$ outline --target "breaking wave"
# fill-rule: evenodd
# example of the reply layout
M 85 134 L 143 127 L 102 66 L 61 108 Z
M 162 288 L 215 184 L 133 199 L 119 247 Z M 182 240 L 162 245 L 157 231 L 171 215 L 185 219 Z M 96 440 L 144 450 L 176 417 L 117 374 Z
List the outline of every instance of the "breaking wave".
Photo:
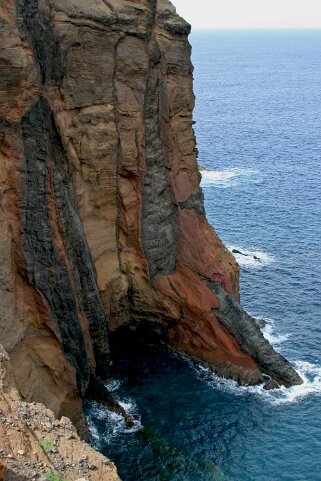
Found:
M 321 395 L 321 367 L 317 365 L 304 361 L 297 361 L 292 363 L 303 380 L 303 384 L 289 388 L 282 387 L 278 389 L 267 391 L 263 389 L 263 385 L 253 386 L 240 386 L 235 381 L 218 377 L 209 369 L 201 365 L 195 365 L 194 368 L 199 378 L 208 385 L 215 389 L 238 396 L 246 396 L 250 395 L 258 397 L 264 401 L 274 405 L 279 405 L 297 402 L 310 395 Z
M 263 385 L 253 386 L 241 386 L 236 382 L 232 380 L 223 378 L 218 376 L 209 369 L 200 364 L 193 364 L 193 367 L 196 372 L 198 378 L 213 388 L 238 396 L 244 396 L 253 395 L 258 397 L 264 401 L 274 405 L 279 405 L 297 402 L 310 395 L 321 395 L 321 366 L 305 361 L 299 360 L 292 363 L 294 367 L 303 380 L 303 384 L 289 388 L 282 387 L 278 389 L 268 391 L 263 388 Z M 272 319 L 266 319 L 266 326 L 261 330 L 264 336 L 279 352 L 281 344 L 289 339 L 289 334 L 276 333 L 275 324 Z M 262 317 L 256 316 L 257 321 Z
M 120 435 L 126 435 L 134 433 L 142 429 L 141 417 L 136 404 L 131 398 L 126 398 L 119 401 L 120 404 L 133 421 L 133 426 L 128 426 L 123 416 L 122 415 L 112 411 L 95 401 L 86 401 L 86 411 L 88 426 L 92 436 L 94 446 L 99 450 L 99 446 L 109 444 L 114 437 Z M 115 380 L 107 385 L 109 391 L 116 391 L 122 382 Z
M 263 179 L 262 174 L 258 170 L 246 168 L 235 168 L 223 170 L 207 170 L 201 167 L 200 171 L 202 175 L 202 179 L 201 183 L 202 187 L 210 185 L 215 185 L 216 187 L 225 188 L 237 186 L 244 183 L 261 183 Z
M 106 386 L 109 392 L 113 392 L 117 391 L 120 387 L 122 383 L 122 381 L 120 380 L 114 379 L 110 381 Z
M 272 254 L 257 250 L 250 250 L 237 247 L 237 246 L 232 245 L 227 247 L 235 258 L 238 263 L 241 267 L 253 268 L 258 269 L 274 263 L 275 262 L 275 258 Z M 232 252 L 237 251 L 239 252 Z
M 274 321 L 270 319 L 266 319 L 266 324 L 264 328 L 263 327 L 262 332 L 265 338 L 277 349 L 280 345 L 281 344 L 289 339 L 290 335 L 285 333 L 284 334 L 280 333 L 277 333 L 275 329 L 275 325 Z

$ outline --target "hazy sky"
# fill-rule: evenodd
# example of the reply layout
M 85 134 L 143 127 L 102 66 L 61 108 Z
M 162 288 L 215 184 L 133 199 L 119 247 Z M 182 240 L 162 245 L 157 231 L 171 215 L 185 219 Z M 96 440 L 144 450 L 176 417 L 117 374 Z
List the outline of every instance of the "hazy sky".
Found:
M 267 28 L 288 27 L 297 28 L 313 27 L 321 28 L 321 0 L 192 0 L 171 0 L 176 7 L 178 13 L 191 23 L 194 29 L 203 28 Z

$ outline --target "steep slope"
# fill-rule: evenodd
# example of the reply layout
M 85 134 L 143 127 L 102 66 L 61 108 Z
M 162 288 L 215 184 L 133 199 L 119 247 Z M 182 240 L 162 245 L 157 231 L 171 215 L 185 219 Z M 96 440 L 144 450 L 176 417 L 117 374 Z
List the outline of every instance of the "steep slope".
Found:
M 92 449 L 80 440 L 69 419 L 63 417 L 60 421 L 56 420 L 54 414 L 41 404 L 23 402 L 17 391 L 12 374 L 8 356 L 0 344 L 0 481 L 27 481 L 33 479 L 45 480 L 55 475 L 61 479 L 76 480 L 80 481 L 90 477 L 90 481 L 120 481 L 116 469 L 112 462 Z
M 81 400 L 94 376 L 107 373 L 110 354 L 110 342 L 119 344 L 135 337 L 151 337 L 209 365 L 217 372 L 243 382 L 256 383 L 263 380 L 262 371 L 286 386 L 302 382 L 289 363 L 272 349 L 254 322 L 239 306 L 239 267 L 208 223 L 205 216 L 192 122 L 194 102 L 190 48 L 187 38 L 191 27 L 176 14 L 174 7 L 166 0 L 49 0 L 5 0 L 0 7 L 0 150 L 2 167 L 0 177 L 0 262 L 0 339 L 9 354 L 18 389 L 25 400 L 43 402 L 58 415 L 68 415 L 75 422 L 81 420 Z

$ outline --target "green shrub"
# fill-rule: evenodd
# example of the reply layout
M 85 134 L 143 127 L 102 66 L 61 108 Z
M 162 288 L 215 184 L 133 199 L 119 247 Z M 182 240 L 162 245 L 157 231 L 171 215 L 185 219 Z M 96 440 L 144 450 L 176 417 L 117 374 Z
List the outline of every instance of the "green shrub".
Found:
M 45 475 L 47 479 L 48 478 L 51 481 L 67 481 L 67 480 L 56 475 L 51 472 L 47 472 Z
M 44 439 L 40 441 L 40 443 L 41 447 L 48 453 L 52 452 L 56 447 L 54 443 L 52 443 L 45 439 Z

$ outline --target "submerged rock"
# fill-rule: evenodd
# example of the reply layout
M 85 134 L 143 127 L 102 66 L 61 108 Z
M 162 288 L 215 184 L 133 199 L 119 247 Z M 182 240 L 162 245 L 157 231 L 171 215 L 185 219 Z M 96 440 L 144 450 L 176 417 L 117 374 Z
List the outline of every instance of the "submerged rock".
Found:
M 248 256 L 248 254 L 246 254 L 236 249 L 232 249 L 232 253 L 237 254 L 243 255 L 244 256 Z
M 246 254 L 242 252 L 237 249 L 232 249 L 232 253 L 234 254 L 238 254 L 246 257 L 253 257 L 253 259 L 257 261 L 261 261 L 261 259 L 255 255 L 252 256 L 251 254 Z
M 113 393 L 109 392 L 104 383 L 99 377 L 95 377 L 97 378 L 92 379 L 87 395 L 88 398 L 96 401 L 105 406 L 113 412 L 120 414 L 124 419 L 129 427 L 131 427 L 134 425 L 134 421 L 131 417 L 121 405 L 116 397 Z
M 264 384 L 263 389 L 266 390 L 272 390 L 280 388 L 280 384 L 279 384 L 273 379 L 271 379 Z
M 259 319 L 261 320 L 257 320 L 257 324 L 258 326 L 261 330 L 265 328 L 267 324 L 267 320 L 266 322 L 264 319 Z

